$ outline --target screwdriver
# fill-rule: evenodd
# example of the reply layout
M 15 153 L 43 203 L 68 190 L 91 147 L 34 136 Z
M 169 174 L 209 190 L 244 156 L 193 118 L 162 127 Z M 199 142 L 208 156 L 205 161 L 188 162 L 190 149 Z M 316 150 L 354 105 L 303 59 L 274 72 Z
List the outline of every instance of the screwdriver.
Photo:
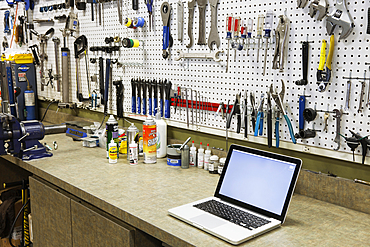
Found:
M 247 55 L 249 55 L 249 53 L 250 39 L 252 38 L 251 34 L 252 36 L 253 26 L 253 19 L 249 18 L 248 20 L 247 31 L 248 36 L 247 37 L 248 40 L 247 45 L 248 49 L 247 47 Z
M 265 33 L 264 38 L 266 38 L 266 43 L 264 59 L 264 63 L 263 76 L 265 75 L 266 66 L 267 58 L 268 42 L 271 35 L 270 35 L 272 27 L 273 21 L 273 12 L 272 10 L 268 10 L 266 14 L 265 23 Z
M 236 59 L 236 51 L 237 49 L 240 30 L 240 22 L 241 18 L 239 17 L 235 17 L 234 20 L 234 38 L 233 36 L 234 42 L 232 43 L 232 47 L 234 50 L 234 62 Z
M 264 19 L 264 14 L 263 16 L 262 14 L 258 16 L 257 29 L 257 37 L 258 41 L 257 52 L 257 64 L 259 61 L 259 53 L 260 45 L 260 41 L 262 38 L 263 25 Z
M 244 43 L 245 45 L 245 40 L 247 37 L 247 26 L 245 21 L 243 21 L 245 20 L 241 21 L 241 30 L 240 33 L 241 31 L 242 46 L 240 43 L 239 48 L 241 45 L 242 50 L 244 46 L 245 49 Z
M 232 35 L 232 31 L 233 17 L 231 16 L 227 16 L 226 21 L 226 31 L 227 35 L 226 39 L 228 40 L 227 59 L 226 72 L 228 72 L 229 55 L 230 39 L 231 41 Z

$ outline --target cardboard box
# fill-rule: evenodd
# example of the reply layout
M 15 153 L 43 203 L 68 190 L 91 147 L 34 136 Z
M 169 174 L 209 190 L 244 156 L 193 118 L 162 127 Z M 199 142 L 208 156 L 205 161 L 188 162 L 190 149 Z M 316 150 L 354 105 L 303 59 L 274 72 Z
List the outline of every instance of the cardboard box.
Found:
M 22 226 L 23 214 L 21 214 L 19 218 L 17 220 L 13 231 L 12 238 L 12 244 L 15 246 L 20 246 L 20 242 L 22 234 Z M 8 238 L 2 238 L 0 242 L 0 247 L 11 247 L 11 245 Z M 16 216 L 22 207 L 22 201 L 20 200 L 16 202 L 14 206 L 15 212 L 15 216 Z

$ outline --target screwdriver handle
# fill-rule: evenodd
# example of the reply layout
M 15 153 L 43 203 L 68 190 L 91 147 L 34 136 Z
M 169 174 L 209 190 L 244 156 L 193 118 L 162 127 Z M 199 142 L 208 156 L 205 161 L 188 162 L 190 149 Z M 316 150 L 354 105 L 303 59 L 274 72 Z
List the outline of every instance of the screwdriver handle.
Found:
M 275 127 L 275 131 L 276 143 L 276 147 L 279 148 L 279 123 L 280 125 L 279 121 L 279 117 L 276 118 Z
M 370 34 L 370 6 L 368 9 L 368 15 L 367 22 L 368 20 L 367 29 L 367 34 Z
M 304 128 L 305 121 L 303 115 L 303 113 L 305 109 L 306 97 L 303 95 L 302 94 L 299 98 L 299 130 L 303 130 Z
M 152 99 L 150 98 L 148 99 L 149 107 L 149 115 L 152 115 Z

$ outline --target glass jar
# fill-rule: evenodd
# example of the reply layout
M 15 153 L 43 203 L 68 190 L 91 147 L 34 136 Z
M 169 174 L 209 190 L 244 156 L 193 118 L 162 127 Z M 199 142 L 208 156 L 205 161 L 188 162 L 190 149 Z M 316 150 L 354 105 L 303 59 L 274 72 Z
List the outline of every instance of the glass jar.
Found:
M 218 163 L 219 157 L 216 155 L 214 155 L 210 157 L 209 165 L 208 169 L 210 174 L 217 174 L 218 172 L 219 161 Z

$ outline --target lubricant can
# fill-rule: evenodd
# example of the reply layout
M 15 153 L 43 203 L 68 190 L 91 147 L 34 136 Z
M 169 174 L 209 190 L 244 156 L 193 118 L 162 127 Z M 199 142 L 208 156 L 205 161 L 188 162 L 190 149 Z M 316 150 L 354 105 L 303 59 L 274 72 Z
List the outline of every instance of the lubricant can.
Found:
M 155 122 L 151 116 L 148 116 L 146 120 L 143 124 L 143 149 L 144 163 L 156 163 L 157 154 L 156 149 L 157 140 L 156 133 L 157 131 Z
M 118 123 L 115 119 L 113 115 L 110 115 L 110 116 L 107 122 L 106 123 L 106 135 L 107 137 L 106 141 L 107 159 L 109 158 L 109 144 L 113 138 L 114 141 L 117 145 L 117 147 L 119 142 L 118 135 Z M 117 156 L 118 154 L 118 148 L 117 150 Z
M 129 146 L 132 142 L 136 142 L 134 143 L 139 144 L 139 131 L 137 127 L 132 123 L 130 127 L 129 126 L 126 132 L 127 136 L 127 160 L 130 160 L 129 153 Z

